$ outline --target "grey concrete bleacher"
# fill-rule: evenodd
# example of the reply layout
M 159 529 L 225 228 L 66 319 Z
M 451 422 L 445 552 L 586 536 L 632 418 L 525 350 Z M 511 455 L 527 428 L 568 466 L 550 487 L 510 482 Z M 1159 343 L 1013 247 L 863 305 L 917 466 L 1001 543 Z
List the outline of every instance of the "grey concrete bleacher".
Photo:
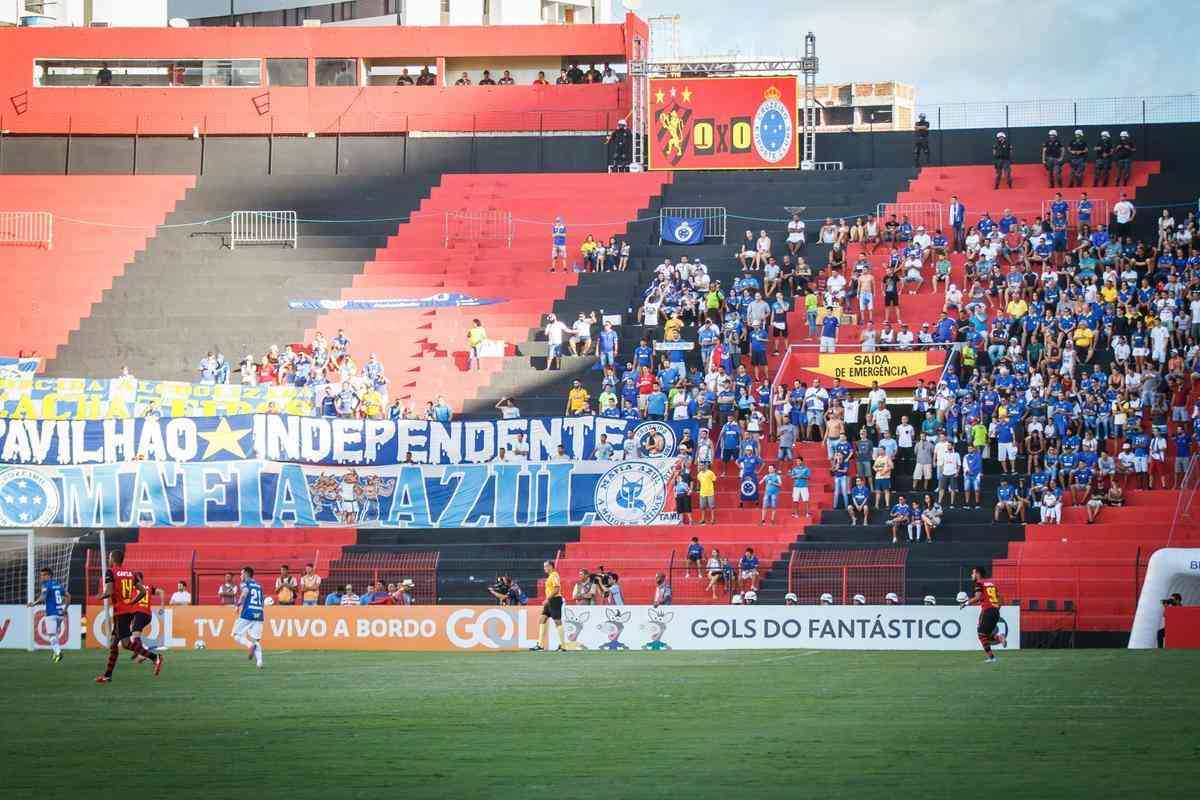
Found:
M 289 310 L 289 299 L 336 299 L 397 228 L 401 219 L 416 209 L 437 180 L 436 175 L 402 177 L 308 176 L 201 177 L 119 277 L 47 367 L 49 376 L 115 377 L 125 365 L 136 375 L 165 379 L 194 379 L 198 360 L 209 350 L 220 350 L 233 365 L 249 352 L 259 357 L 268 345 L 302 341 L 305 329 L 314 324 L 317 312 Z M 228 248 L 229 220 L 192 225 L 224 217 L 234 210 L 296 210 L 300 222 L 298 249 L 273 245 Z

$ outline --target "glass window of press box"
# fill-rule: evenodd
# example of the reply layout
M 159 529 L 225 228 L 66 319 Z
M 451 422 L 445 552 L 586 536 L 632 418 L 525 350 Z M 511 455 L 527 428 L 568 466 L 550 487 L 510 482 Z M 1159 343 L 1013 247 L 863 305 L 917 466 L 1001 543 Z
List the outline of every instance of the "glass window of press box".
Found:
M 34 85 L 44 87 L 257 87 L 262 85 L 262 59 L 131 59 L 109 60 L 71 59 L 37 59 L 34 65 Z
M 308 86 L 308 60 L 304 58 L 268 58 L 267 63 L 268 84 L 273 87 L 303 87 Z
M 357 59 L 351 58 L 317 58 L 315 66 L 315 81 L 317 86 L 358 86 Z

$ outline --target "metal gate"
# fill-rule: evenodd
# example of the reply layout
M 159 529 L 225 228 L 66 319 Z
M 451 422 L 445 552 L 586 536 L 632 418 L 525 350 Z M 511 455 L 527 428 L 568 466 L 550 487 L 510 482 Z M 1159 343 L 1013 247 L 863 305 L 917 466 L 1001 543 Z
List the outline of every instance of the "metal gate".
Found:
M 240 244 L 277 244 L 290 245 L 294 250 L 297 246 L 298 233 L 297 211 L 234 211 L 231 216 L 231 231 L 230 248 L 235 249 Z
M 448 211 L 444 213 L 444 246 L 448 248 L 452 242 L 462 241 L 493 242 L 501 243 L 506 247 L 511 247 L 514 231 L 512 216 L 511 212 L 492 210 L 486 211 Z
M 53 215 L 49 212 L 39 211 L 0 211 L 0 245 L 42 247 L 48 250 L 52 248 Z
M 726 244 L 727 222 L 727 209 L 723 207 L 665 207 L 660 209 L 659 228 L 659 245 L 664 244 L 661 235 L 663 223 L 667 217 L 679 217 L 698 218 L 702 220 L 704 227 L 704 238 L 707 243 L 711 240 L 718 240 L 722 244 Z
M 880 228 L 890 215 L 896 215 L 898 221 L 902 221 L 906 216 L 914 229 L 922 227 L 931 232 L 948 226 L 946 222 L 945 208 L 942 204 L 934 202 L 912 202 L 910 203 L 882 203 L 878 204 L 877 214 L 880 219 Z

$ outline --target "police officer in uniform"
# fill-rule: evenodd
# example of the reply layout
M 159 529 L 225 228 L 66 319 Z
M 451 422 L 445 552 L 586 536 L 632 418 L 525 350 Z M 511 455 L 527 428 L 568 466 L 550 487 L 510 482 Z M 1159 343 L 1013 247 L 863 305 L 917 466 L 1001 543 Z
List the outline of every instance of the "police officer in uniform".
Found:
M 926 165 L 928 164 L 930 155 L 929 140 L 930 125 L 926 118 L 926 114 L 922 113 L 915 124 L 914 129 L 914 143 L 913 147 L 914 163 L 914 167 L 919 168 L 921 165 L 921 154 L 924 153 Z
M 1006 179 L 1008 188 L 1012 188 L 1011 151 L 1011 146 L 1005 133 L 1001 131 L 996 134 L 996 142 L 993 147 L 993 155 L 995 171 L 995 182 L 994 189 L 999 189 L 1002 176 Z
M 1063 164 L 1063 146 L 1057 135 L 1056 130 L 1050 130 L 1048 136 L 1042 147 L 1042 161 L 1049 175 L 1049 187 L 1061 187 L 1061 172 Z
M 607 136 L 606 143 L 608 148 L 610 172 L 629 172 L 632 155 L 632 136 L 628 128 L 626 120 L 622 119 L 618 121 L 618 127 Z
M 1095 148 L 1095 161 L 1094 186 L 1107 186 L 1112 164 L 1113 146 L 1110 133 L 1103 130 L 1100 135 L 1100 139 Z
M 1070 166 L 1070 184 L 1071 188 L 1083 186 L 1089 148 L 1082 130 L 1078 129 L 1074 131 L 1074 136 L 1068 146 L 1068 158 Z
M 1119 136 L 1119 140 L 1113 150 L 1113 158 L 1116 164 L 1116 174 L 1115 185 L 1128 185 L 1131 175 L 1131 167 L 1135 146 L 1133 141 L 1127 131 L 1122 131 Z

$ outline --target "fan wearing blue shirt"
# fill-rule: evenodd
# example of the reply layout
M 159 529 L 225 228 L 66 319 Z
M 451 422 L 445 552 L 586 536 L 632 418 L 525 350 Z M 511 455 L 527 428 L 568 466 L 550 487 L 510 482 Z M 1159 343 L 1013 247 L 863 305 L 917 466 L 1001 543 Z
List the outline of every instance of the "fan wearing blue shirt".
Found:
M 831 353 L 835 352 L 839 325 L 839 321 L 833 306 L 828 306 L 821 323 L 820 352 L 827 353 Z
M 892 506 L 888 523 L 891 527 L 892 539 L 892 544 L 898 544 L 898 530 L 902 525 L 906 528 L 912 520 L 913 514 L 913 509 L 907 502 L 904 496 L 900 496 L 896 504 Z
M 36 597 L 27 606 L 44 605 L 44 614 L 40 629 L 50 642 L 52 651 L 52 662 L 56 663 L 62 661 L 62 638 L 68 632 L 65 626 L 65 621 L 71 601 L 70 595 L 58 580 L 54 578 L 52 570 L 44 566 L 39 572 L 41 587 Z
M 972 493 L 974 493 L 974 505 L 977 510 L 981 507 L 980 489 L 983 466 L 983 459 L 976 447 L 970 446 L 967 453 L 963 458 L 963 468 L 964 507 L 971 504 Z
M 811 478 L 812 470 L 804 462 L 803 457 L 797 457 L 795 465 L 791 469 L 789 474 L 793 481 L 792 497 L 794 506 L 792 516 L 799 517 L 799 505 L 802 500 L 804 504 L 804 517 L 810 516 L 809 494 L 809 482 Z
M 735 421 L 731 419 L 722 426 L 719 434 L 720 444 L 720 457 L 723 463 L 722 470 L 722 477 L 726 476 L 727 465 L 739 458 L 742 431 L 740 425 Z
M 769 465 L 767 473 L 758 481 L 764 487 L 760 525 L 765 524 L 768 510 L 769 508 L 772 524 L 776 523 L 778 500 L 782 485 L 782 477 L 776 470 L 775 465 Z

